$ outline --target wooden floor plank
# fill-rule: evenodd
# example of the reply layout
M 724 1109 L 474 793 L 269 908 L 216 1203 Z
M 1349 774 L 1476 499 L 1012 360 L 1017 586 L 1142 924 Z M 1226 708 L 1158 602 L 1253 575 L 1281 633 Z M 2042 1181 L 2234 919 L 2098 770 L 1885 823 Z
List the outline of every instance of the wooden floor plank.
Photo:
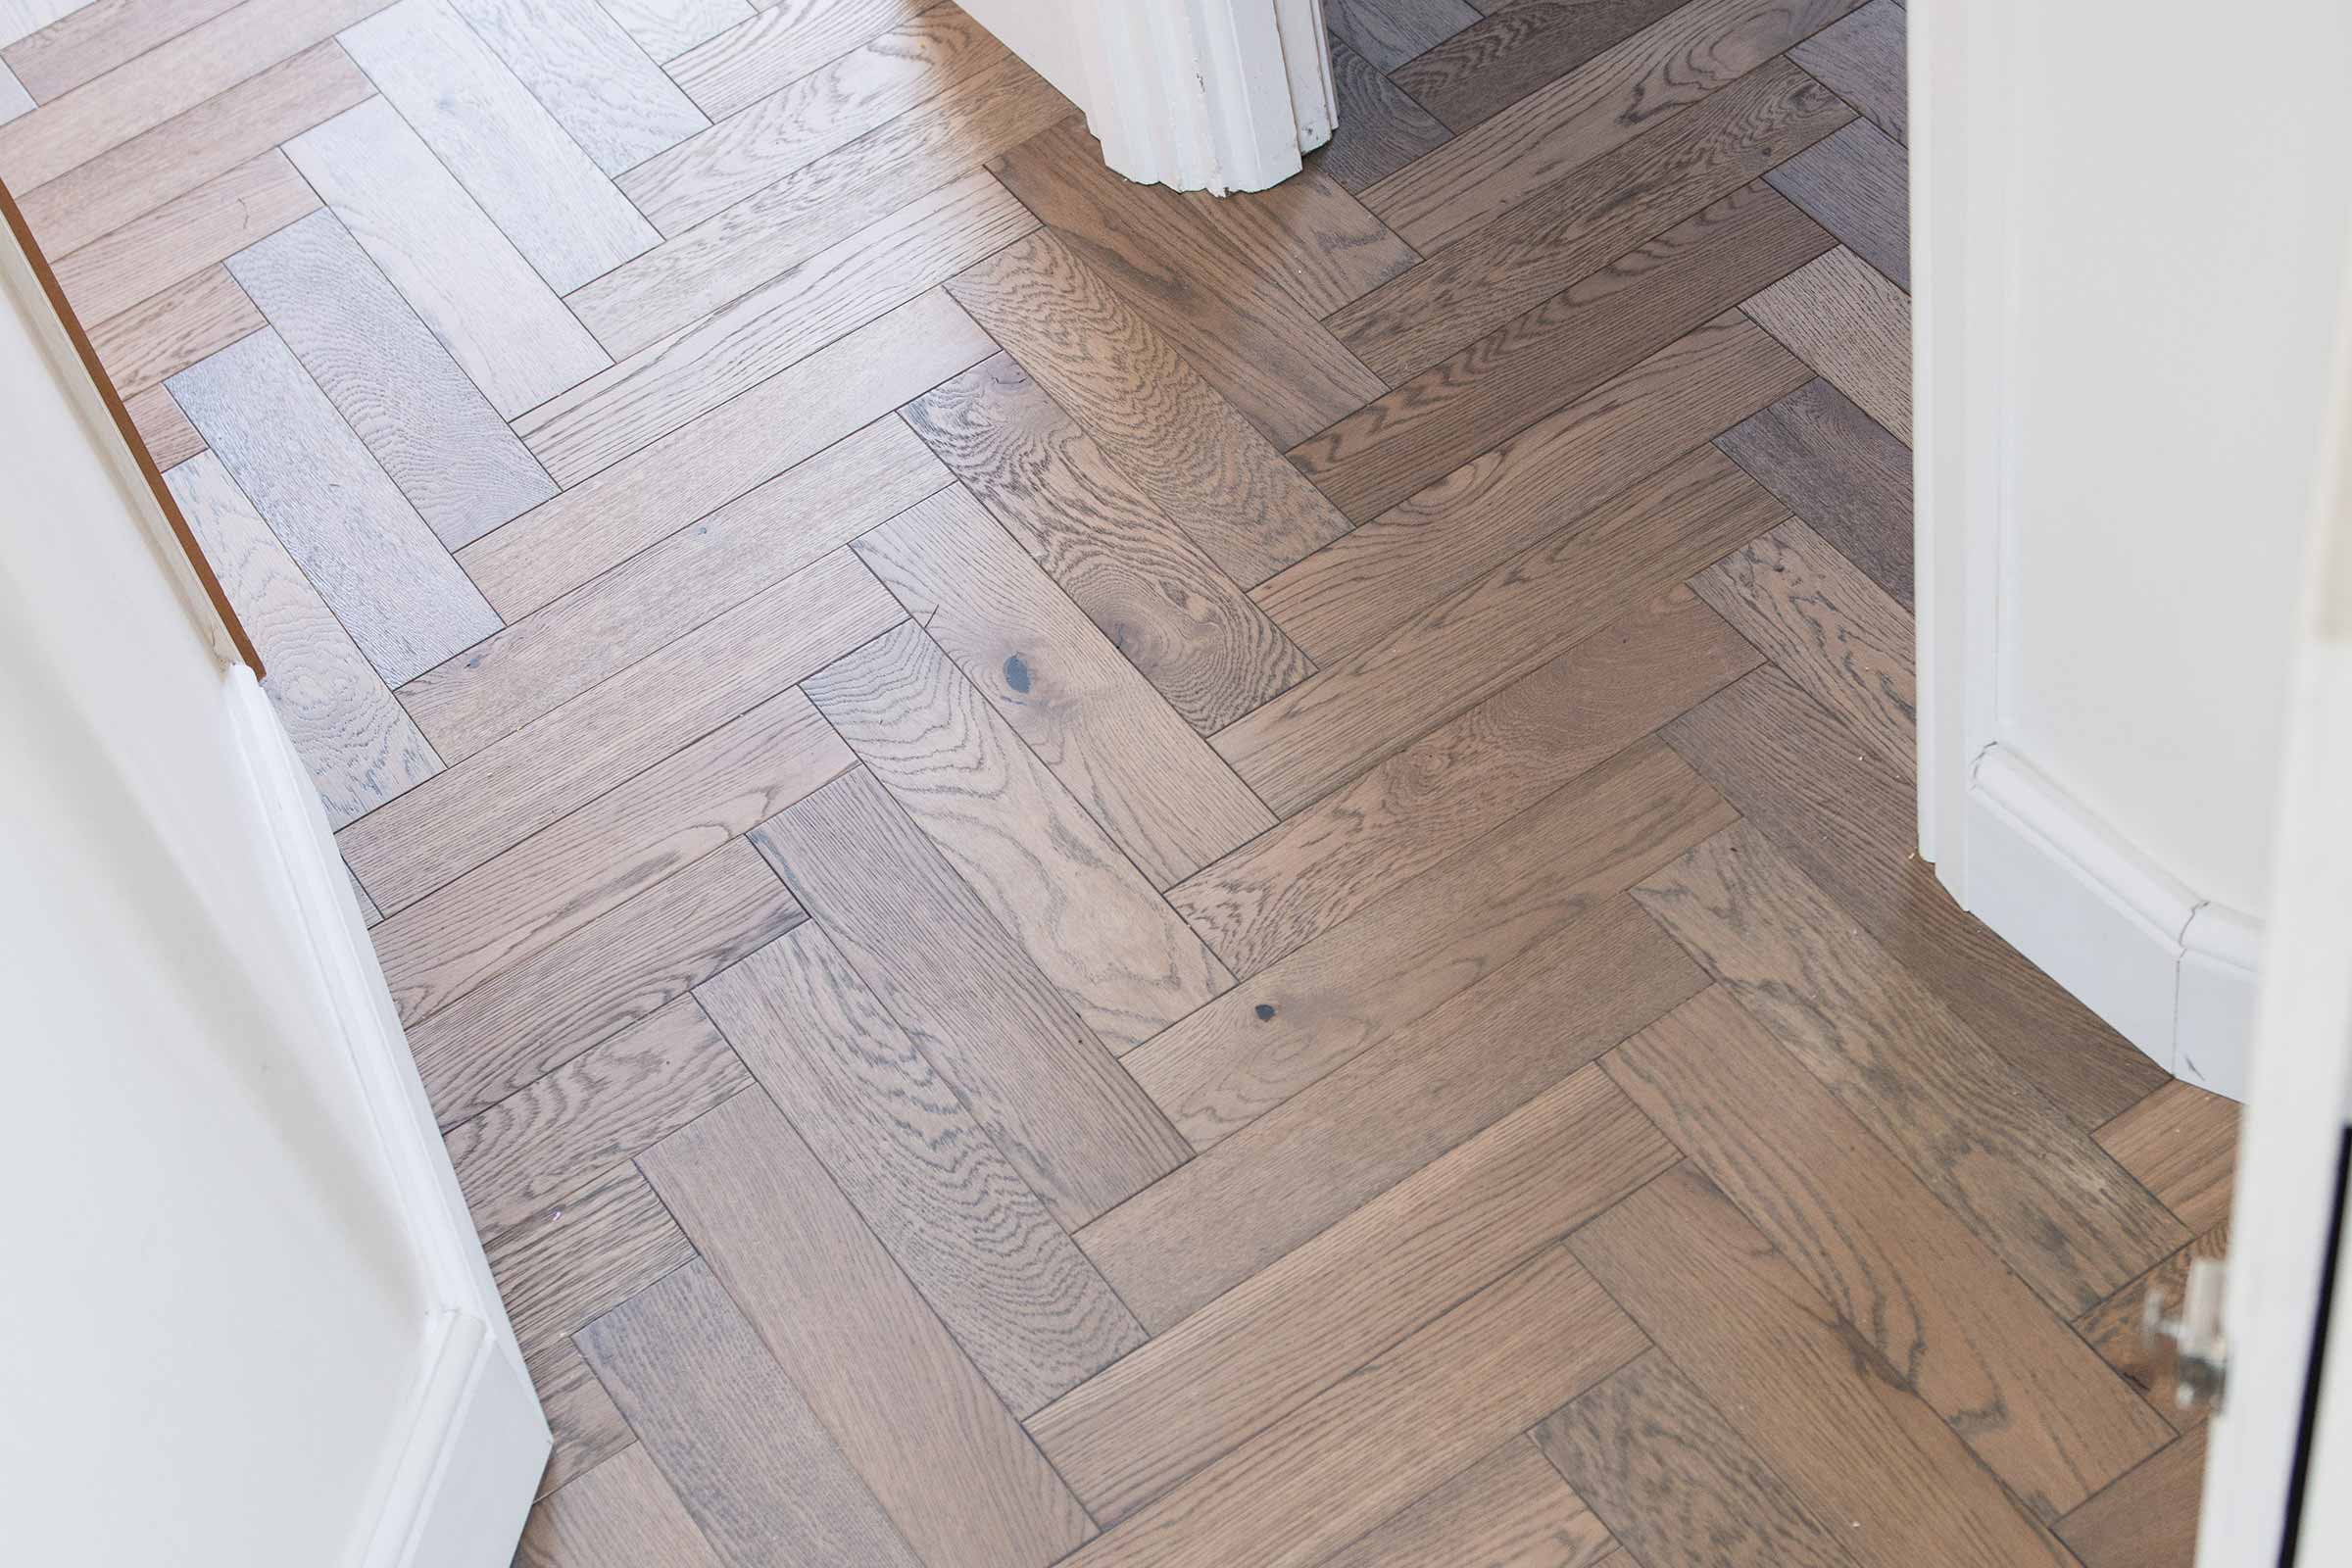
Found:
M 605 347 L 626 357 L 517 419 L 515 429 L 560 482 L 570 483 L 625 457 L 937 285 L 964 267 L 1036 228 L 1036 220 L 986 172 L 974 172 L 816 255 L 690 327 L 649 343 L 625 321 L 608 324 Z
M 658 243 L 658 233 L 447 0 L 395 0 L 394 4 L 339 35 L 345 47 L 482 210 L 558 295 L 569 291 Z
M 1907 141 L 1907 76 L 1905 59 L 1906 13 L 1899 0 L 1872 0 L 1854 12 L 1796 46 L 1790 56 L 1897 142 Z
M 1181 358 L 1176 350 L 1063 242 L 1050 232 L 1032 236 L 962 275 L 948 289 L 1143 490 L 1239 584 L 1251 586 L 1347 530 L 1347 520 Z
M 1912 442 L 1910 309 L 1903 293 L 1850 250 L 1841 245 L 1743 303 L 1743 310 L 1908 447 Z
M 1273 621 L 1132 483 L 1008 355 L 999 354 L 900 411 L 914 431 L 1196 731 L 1210 734 L 1312 672 L 1313 666 Z M 1185 584 L 1180 596 L 1167 592 L 1170 581 Z
M 0 126 L 32 112 L 36 103 L 8 67 L 4 60 L 0 60 Z
M 2042 1520 L 2053 1521 L 2171 1440 L 2171 1429 L 1765 1030 L 1717 987 L 1645 1028 L 1605 1059 L 1612 1077 L 1907 1383 Z
M 554 494 L 556 486 L 480 392 L 330 212 L 316 212 L 229 259 L 227 270 L 445 546 L 459 548 Z
M 1902 290 L 1910 288 L 1908 179 L 1907 156 L 1902 145 L 1864 121 L 1850 125 L 1767 174 L 1768 181 Z
M 409 1044 L 441 1125 L 452 1128 L 522 1090 L 607 1039 L 673 1004 L 691 988 L 788 931 L 805 918 L 804 911 L 750 845 L 736 842 L 705 858 L 407 1030 Z
M 1525 198 L 1631 138 L 1651 119 L 1705 98 L 1854 8 L 1855 0 L 1692 0 L 1364 192 L 1366 206 L 1423 254 L 1459 238 Z
M 1930 990 L 1838 913 L 1817 887 L 1752 828 L 1740 823 L 1703 844 L 1637 888 L 1637 897 L 1849 1110 L 1881 1139 L 2052 1307 L 2071 1318 L 2086 1309 L 2188 1241 L 2188 1233 L 2111 1157 L 2004 1063 Z
M 1401 749 L 1436 724 L 1596 632 L 1628 605 L 1644 602 L 1783 520 L 1779 504 L 1713 450 L 1705 448 L 1649 477 L 1588 519 L 1491 568 L 1357 652 L 1324 663 L 1319 672 L 1214 737 L 1214 747 L 1276 811 L 1288 813 Z
M 525 1368 L 550 1428 L 554 1446 L 537 1490 L 542 1498 L 637 1443 L 634 1435 L 571 1341 L 563 1339 L 543 1348 L 525 1359 Z
M 943 491 L 862 536 L 854 548 L 983 696 L 1156 888 L 1176 882 L 1272 824 L 1272 815 L 974 499 L 959 486 Z
M 2173 1444 L 2058 1525 L 2059 1533 L 2084 1568 L 2189 1568 L 2195 1557 L 2206 1449 L 2206 1432 L 2201 1426 Z
M 995 351 L 985 334 L 945 295 L 932 291 L 848 334 L 741 395 L 583 481 L 464 550 L 460 561 L 493 605 L 512 621 L 547 604 L 653 544 L 686 527 Z
M 853 608 L 862 595 L 864 574 L 828 562 L 849 540 L 950 482 L 947 474 L 896 420 L 885 416 L 833 444 L 699 520 L 612 567 L 400 689 L 401 700 L 446 758 L 455 760 L 473 755 L 755 598 L 803 573 L 851 595 Z
M 1074 1229 L 1180 1163 L 1186 1148 L 1142 1091 L 1120 1069 L 873 777 L 856 769 L 764 824 L 755 839 L 871 989 L 949 1082 L 1059 1221 Z
M 1465 583 L 1561 529 L 1804 380 L 1809 368 L 1740 314 L 1733 312 L 1709 321 L 1260 585 L 1252 595 L 1312 657 L 1328 662 L 1379 639 Z
M 719 1568 L 722 1563 L 642 1446 L 632 1446 L 533 1507 L 524 1527 L 515 1562 L 522 1568 Z
M 1069 1568 L 1168 1568 L 1208 1561 L 1240 1568 L 1301 1568 L 1350 1541 L 1640 1351 L 1642 1339 L 1583 1269 L 1557 1249 L 1548 1248 L 1256 1436 L 1071 1557 Z
M 44 104 L 230 9 L 235 0 L 106 0 L 68 9 L 63 0 L 54 1 L 64 13 L 55 21 L 0 49 L 0 57 L 33 101 Z
M 613 175 L 702 130 L 709 122 L 603 5 L 594 0 L 451 0 L 460 14 L 604 173 Z
M 2227 1257 L 2231 1227 L 2226 1222 L 2204 1232 L 2147 1274 L 2126 1285 L 2099 1305 L 2076 1320 L 2077 1333 L 2111 1366 L 2135 1389 L 2178 1430 L 2186 1431 L 2207 1421 L 2210 1403 L 2183 1404 L 2180 1400 L 2180 1362 L 2163 1348 L 2150 1346 L 2142 1330 L 2145 1304 L 2151 1293 L 2173 1309 L 2182 1303 L 2192 1263 Z
M 641 1163 L 709 1264 L 905 1537 L 929 1568 L 1050 1562 L 1087 1538 L 1092 1528 L 1085 1512 L 779 1111 L 763 1095 L 746 1095 L 711 1112 L 642 1156 Z
M 758 11 L 745 0 L 602 0 L 603 5 L 655 62 L 666 62 L 754 16 Z
M 882 1568 L 914 1568 L 920 1563 L 842 1452 L 818 1415 L 705 1263 L 693 1261 L 585 1328 L 579 1345 L 702 1533 L 726 1564 L 852 1562 Z
M 347 822 L 439 772 L 440 761 L 315 588 L 245 496 L 217 455 L 207 452 L 165 471 L 166 482 L 265 662 L 264 689 L 310 772 L 332 827 Z
M 1332 0 L 1328 17 L 1330 28 L 1380 71 L 1392 71 L 1481 20 L 1479 13 L 1463 0 Z
M 504 417 L 512 417 L 606 365 L 607 358 L 528 262 L 388 102 L 378 98 L 337 117 L 286 144 L 288 157 Z
M 190 423 L 165 387 L 158 385 L 125 400 L 125 412 L 130 418 L 136 435 L 160 472 L 184 463 L 206 451 L 204 439 Z
M 694 1250 L 671 1214 L 634 1166 L 623 1164 L 560 1198 L 531 1221 L 511 1229 L 484 1250 L 520 1348 L 528 1354 L 558 1343 L 694 1257 Z
M 814 923 L 808 923 L 708 983 L 699 995 L 842 1191 L 1016 1416 L 1027 1415 L 1143 1343 L 1145 1332 L 945 1082 Z
M 268 150 L 55 261 L 57 280 L 76 316 L 86 321 L 103 321 L 196 274 L 319 207 L 319 199 L 280 151 Z
M 1684 0 L 1489 0 L 1479 7 L 1487 17 L 1394 70 L 1395 81 L 1439 120 L 1456 130 L 1468 129 L 1585 64 L 1593 57 L 1673 11 Z
M 1571 1236 L 1568 1247 L 1816 1516 L 1859 1526 L 1842 1532 L 1846 1546 L 1868 1567 L 2065 1565 L 2065 1550 L 2013 1503 L 1947 1426 L 1832 1313 L 1831 1307 L 1702 1175 L 1684 1164 Z
M 668 73 L 716 117 L 729 114 L 811 74 L 930 9 L 935 0 L 803 0 L 799 3 L 758 8 L 750 18 L 666 60 Z
M 1360 192 L 1443 144 L 1450 132 L 1378 69 L 1334 34 L 1329 37 L 1337 118 L 1330 141 L 1305 159 L 1305 167 L 1319 172 L 1351 193 Z
M 1854 112 L 1786 60 L 1773 62 L 1722 91 L 1663 120 L 1333 316 L 1328 324 L 1343 343 L 1391 385 L 1401 382 L 1603 267 L 1621 255 L 1749 183 L 1851 122 Z
M 1104 1047 L 1115 1054 L 1134 1048 L 1229 986 L 1233 978 L 917 623 L 906 621 L 808 677 L 803 688 L 825 717 Z
M 257 332 L 172 377 L 167 386 L 213 450 L 382 677 L 395 685 L 498 629 L 498 619 L 410 504 L 274 332 Z
M 1782 277 L 1831 248 L 1831 237 L 1769 187 L 1753 183 L 1724 197 L 1407 380 L 1383 397 L 1290 450 L 1291 459 L 1350 519 L 1370 518 L 1734 306 L 1767 281 Z
M 1471 987 L 1246 1126 L 1080 1232 L 1079 1241 L 1149 1328 L 1161 1333 L 1516 1108 L 1700 989 L 1706 977 L 1622 895 L 1569 921 L 1537 949 Z
M 266 324 L 261 314 L 224 267 L 211 267 L 90 328 L 91 344 L 118 395 L 127 399 L 158 386 L 172 375 Z
M 1614 1552 L 1616 1542 L 1527 1438 L 1519 1435 L 1326 1560 L 1320 1568 L 1416 1568 L 1420 1564 L 1476 1562 L 1507 1568 L 1591 1568 Z
M 1829 383 L 1819 377 L 1719 436 L 1716 444 L 1908 611 L 1913 603 L 1912 462 L 1910 452 Z
M 2177 1079 L 2161 1086 L 2144 1100 L 2097 1131 L 2099 1144 L 2153 1193 L 2192 1232 L 2205 1233 L 2230 1220 L 2238 1139 L 2239 1107 L 2235 1102 Z
M 1169 899 L 1237 974 L 1251 975 L 1351 916 L 1386 900 L 1403 883 L 1754 666 L 1756 652 L 1687 590 L 1628 612 L 1604 631 L 1509 685 L 1372 769 L 1169 890 Z
M 1311 315 L 1321 317 L 1356 299 L 1414 265 L 1418 256 L 1336 180 L 1310 164 L 1301 173 L 1236 202 L 1203 190 L 1183 193 L 1181 200 L 1247 268 L 1262 275 L 1261 286 L 1288 292 Z
M 1654 741 L 1642 741 L 1580 777 L 1348 921 L 1225 994 L 1125 1058 L 1125 1063 L 1196 1148 L 1206 1148 L 1403 1028 L 1480 978 L 1535 949 L 1577 916 L 1733 819 L 1719 799 Z

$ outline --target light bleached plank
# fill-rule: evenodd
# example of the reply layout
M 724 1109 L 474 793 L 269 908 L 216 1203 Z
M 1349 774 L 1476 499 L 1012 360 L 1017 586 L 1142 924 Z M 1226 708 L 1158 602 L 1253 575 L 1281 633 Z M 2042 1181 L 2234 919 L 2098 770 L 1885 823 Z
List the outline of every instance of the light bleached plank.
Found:
M 401 0 L 340 35 L 341 41 L 435 155 L 557 293 L 564 293 L 657 244 L 660 237 L 552 116 L 445 0 Z
M 317 209 L 320 201 L 281 152 L 272 149 L 208 181 L 55 262 L 57 279 L 75 315 L 86 322 L 104 320 L 199 272 Z
M 29 112 L 35 107 L 33 98 L 4 60 L 0 62 L 0 125 L 4 125 Z
M 706 127 L 709 122 L 598 0 L 453 0 L 455 8 L 606 175 L 616 174 Z
M 78 6 L 41 29 L 2 48 L 6 63 L 33 101 L 47 102 L 232 8 L 234 0 L 97 0 Z
M 394 685 L 496 631 L 499 621 L 411 505 L 273 331 L 257 332 L 172 378 L 168 388 L 375 669 Z
M 230 259 L 227 270 L 444 544 L 462 546 L 555 493 L 555 485 L 477 388 L 329 211 L 317 212 Z
M 51 24 L 74 9 L 74 0 L 0 0 L 0 45 L 11 44 Z
M 1910 302 L 1900 289 L 1845 246 L 1838 246 L 1743 303 L 1745 312 L 1905 445 L 1912 444 Z
M 517 1568 L 721 1568 L 721 1562 L 643 1446 L 634 1444 L 535 1505 L 527 1519 L 518 1547 Z
M 160 385 L 125 400 L 124 406 L 141 445 L 145 447 L 159 471 L 185 462 L 205 450 L 204 439 L 188 421 L 166 388 Z
M 440 761 L 321 598 L 236 484 L 217 454 L 207 452 L 164 472 L 166 481 L 269 671 L 263 684 L 320 795 L 330 825 L 339 827 L 439 771 Z
M 530 1222 L 510 1231 L 484 1250 L 519 1345 L 526 1356 L 544 1351 L 670 1272 L 691 1261 L 695 1251 L 671 1216 L 633 1165 L 624 1164 L 558 1200 Z
M 604 7 L 656 62 L 665 62 L 757 14 L 747 0 L 603 0 Z
M 212 267 L 90 328 L 91 344 L 119 396 L 128 399 L 161 384 L 165 379 L 264 325 L 263 316 L 223 267 Z
M 668 73 L 715 116 L 727 115 L 814 72 L 931 8 L 936 0 L 793 0 L 771 6 L 668 62 Z
M 556 295 L 389 103 L 379 98 L 339 116 L 287 144 L 286 154 L 504 417 L 512 417 L 606 366 L 610 361 Z

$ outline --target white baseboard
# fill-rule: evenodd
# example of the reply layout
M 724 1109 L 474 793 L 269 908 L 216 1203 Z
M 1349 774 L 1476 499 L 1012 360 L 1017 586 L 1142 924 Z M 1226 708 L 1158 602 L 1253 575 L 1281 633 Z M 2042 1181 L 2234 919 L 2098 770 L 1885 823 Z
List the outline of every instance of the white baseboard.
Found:
M 1965 799 L 1966 878 L 1958 893 L 1969 909 L 2169 1072 L 2233 1099 L 2244 1099 L 2261 928 L 2255 919 L 2200 896 L 2103 826 L 2094 814 L 2007 748 L 1987 748 L 1974 767 Z

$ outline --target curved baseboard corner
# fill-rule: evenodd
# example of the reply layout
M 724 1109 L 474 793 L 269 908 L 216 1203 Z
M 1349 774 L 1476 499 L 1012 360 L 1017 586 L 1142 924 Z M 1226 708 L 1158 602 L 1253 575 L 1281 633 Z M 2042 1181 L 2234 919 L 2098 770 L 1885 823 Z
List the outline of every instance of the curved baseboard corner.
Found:
M 1964 906 L 2175 1076 L 2236 1100 L 2244 1097 L 2262 925 L 2254 917 L 2206 898 L 2106 828 L 2087 808 L 2011 751 L 1995 744 L 1977 760 L 1967 792 L 1963 829 L 1967 836 L 1965 886 L 1956 890 Z

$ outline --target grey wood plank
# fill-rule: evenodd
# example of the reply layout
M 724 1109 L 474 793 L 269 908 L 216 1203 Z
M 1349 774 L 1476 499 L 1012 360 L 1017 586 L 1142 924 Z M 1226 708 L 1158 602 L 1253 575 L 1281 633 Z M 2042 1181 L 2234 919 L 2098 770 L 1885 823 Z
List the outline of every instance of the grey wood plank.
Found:
M 544 281 L 388 102 L 378 97 L 288 142 L 284 152 L 503 416 L 511 418 L 609 364 L 608 358 Z
M 1715 444 L 1869 576 L 1907 612 L 1913 603 L 1912 453 L 1828 381 L 1818 377 L 1719 436 Z
M 174 399 L 385 681 L 395 685 L 498 629 L 499 620 L 408 501 L 273 331 L 262 330 L 177 374 L 168 384 Z
M 5 62 L 0 62 L 0 124 L 4 124 L 29 112 L 35 107 L 33 99 Z
M 1329 0 L 1328 25 L 1381 72 L 1391 72 L 1457 32 L 1480 22 L 1482 15 L 1463 0 Z
M 458 11 L 606 175 L 616 174 L 707 127 L 708 120 L 605 7 L 592 0 L 452 0 Z
M 632 1445 L 539 1502 L 527 1519 L 518 1549 L 517 1568 L 719 1568 L 720 1560 L 642 1445 Z
M 571 1341 L 564 1339 L 525 1356 L 525 1368 L 554 1437 L 554 1448 L 538 1485 L 541 1498 L 635 1444 L 634 1435 Z
M 1741 303 L 1746 313 L 1908 447 L 1912 443 L 1910 301 L 1900 290 L 1842 244 Z
M 1906 12 L 1898 0 L 1874 0 L 1794 47 L 1790 57 L 1898 142 L 1907 142 L 1907 85 L 1905 53 Z
M 655 62 L 665 62 L 758 14 L 746 0 L 603 0 L 603 5 Z
M 938 0 L 791 0 L 765 8 L 668 62 L 668 73 L 716 117 L 728 114 L 811 74 L 931 8 Z
M 454 550 L 553 495 L 557 487 L 477 388 L 330 212 L 320 210 L 229 259 L 227 269 L 443 543 Z
M 687 1238 L 635 1167 L 624 1163 L 554 1201 L 526 1224 L 510 1230 L 484 1250 L 519 1345 L 526 1356 L 541 1353 L 695 1255 Z
M 1325 146 L 1308 155 L 1305 167 L 1316 169 L 1350 192 L 1359 192 L 1443 144 L 1451 132 L 1396 83 L 1335 34 L 1329 37 L 1338 122 Z
M 1857 121 L 1768 173 L 1766 180 L 1904 291 L 1910 288 L 1908 178 L 1907 157 L 1903 146 L 1867 122 Z

